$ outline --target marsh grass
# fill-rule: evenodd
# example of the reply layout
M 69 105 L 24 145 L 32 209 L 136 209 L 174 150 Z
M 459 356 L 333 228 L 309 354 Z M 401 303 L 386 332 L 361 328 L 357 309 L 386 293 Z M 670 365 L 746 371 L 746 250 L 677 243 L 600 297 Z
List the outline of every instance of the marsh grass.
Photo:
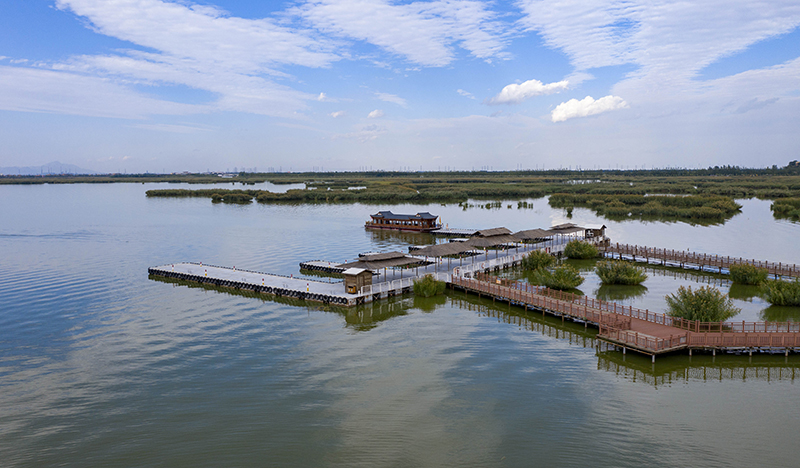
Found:
M 599 257 L 599 250 L 593 245 L 584 241 L 573 240 L 567 243 L 564 250 L 564 255 L 571 259 L 587 259 Z
M 771 304 L 777 306 L 800 306 L 800 278 L 793 281 L 777 280 L 768 280 L 763 283 L 761 287 L 762 297 Z
M 742 310 L 734 306 L 732 299 L 717 289 L 710 286 L 704 286 L 694 290 L 690 287 L 680 286 L 676 293 L 665 296 L 668 307 L 668 315 L 685 319 L 704 322 L 719 322 L 724 321 L 738 314 Z
M 524 270 L 537 270 L 545 268 L 548 268 L 554 264 L 556 260 L 552 255 L 542 250 L 536 250 L 525 256 L 522 260 L 521 265 Z
M 773 211 L 776 216 L 791 216 L 794 209 L 800 217 L 800 172 L 786 169 L 768 169 L 754 170 L 724 167 L 704 170 L 582 171 L 449 172 L 291 173 L 241 173 L 234 179 L 221 179 L 213 175 L 144 175 L 45 177 L 0 177 L 0 183 L 102 183 L 139 181 L 143 182 L 242 183 L 247 184 L 268 181 L 274 184 L 305 183 L 307 188 L 278 193 L 261 190 L 230 190 L 234 192 L 245 192 L 261 203 L 462 203 L 463 208 L 498 209 L 497 200 L 525 200 L 550 195 L 550 206 L 562 208 L 585 207 L 613 220 L 626 218 L 682 220 L 698 224 L 721 222 L 738 212 L 740 207 L 732 198 L 758 197 L 775 200 Z M 165 189 L 147 191 L 147 197 L 210 197 L 215 193 L 223 196 L 226 190 L 217 188 L 199 190 Z M 518 209 L 532 208 L 526 200 L 517 204 Z M 467 203 L 468 200 L 488 200 L 492 203 Z M 676 196 L 648 196 L 651 194 L 668 194 Z M 592 183 L 575 183 L 577 179 Z
M 615 219 L 632 217 L 639 218 L 670 218 L 688 220 L 720 220 L 729 218 L 740 211 L 742 207 L 730 197 L 719 195 L 654 196 L 643 194 L 567 194 L 562 193 L 551 195 L 548 202 L 552 207 L 569 209 L 574 206 L 579 206 L 589 208 L 599 215 Z
M 770 207 L 774 217 L 795 220 L 795 221 L 800 220 L 800 198 L 786 198 L 776 200 Z
M 580 285 L 584 282 L 584 278 L 580 275 L 578 270 L 569 265 L 560 265 L 552 270 L 544 269 L 539 269 L 533 272 L 530 278 L 536 284 L 545 286 L 551 289 L 562 290 L 566 290 L 573 289 Z
M 425 275 L 425 276 L 414 281 L 413 286 L 414 294 L 423 297 L 431 297 L 437 295 L 443 294 L 447 284 L 443 281 L 438 281 L 431 275 Z
M 631 285 L 638 285 L 645 281 L 648 277 L 644 269 L 630 263 L 622 261 L 602 261 L 597 263 L 596 268 L 596 273 L 604 284 Z
M 730 274 L 731 280 L 735 283 L 746 285 L 757 285 L 766 281 L 768 277 L 768 273 L 767 269 L 748 264 L 735 264 L 730 266 Z

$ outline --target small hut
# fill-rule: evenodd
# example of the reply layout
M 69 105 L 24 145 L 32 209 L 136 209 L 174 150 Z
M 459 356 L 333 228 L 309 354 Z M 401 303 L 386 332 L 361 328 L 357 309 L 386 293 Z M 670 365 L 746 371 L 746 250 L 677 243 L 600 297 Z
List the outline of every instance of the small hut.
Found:
M 372 285 L 372 271 L 362 268 L 347 268 L 343 273 L 346 292 L 350 294 L 356 294 L 363 286 Z

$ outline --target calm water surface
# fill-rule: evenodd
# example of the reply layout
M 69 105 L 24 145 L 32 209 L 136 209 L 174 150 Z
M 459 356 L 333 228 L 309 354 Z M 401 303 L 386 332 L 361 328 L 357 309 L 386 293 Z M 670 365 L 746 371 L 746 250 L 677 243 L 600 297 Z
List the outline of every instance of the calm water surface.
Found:
M 318 259 L 343 261 L 362 251 L 386 250 L 433 242 L 428 236 L 365 232 L 363 222 L 379 208 L 401 212 L 432 211 L 452 227 L 506 227 L 515 230 L 569 221 L 591 226 L 606 224 L 614 241 L 800 263 L 799 225 L 771 219 L 768 202 L 745 200 L 743 213 L 721 226 L 696 227 L 681 223 L 609 222 L 577 208 L 571 221 L 539 199 L 529 210 L 506 209 L 462 211 L 458 206 L 264 205 L 229 206 L 198 199 L 145 199 L 144 191 L 164 184 L 0 186 L 0 458 L 2 466 L 653 466 L 795 466 L 800 367 L 797 356 L 669 356 L 651 364 L 648 358 L 597 349 L 593 330 L 457 293 L 426 300 L 406 296 L 347 311 L 147 278 L 147 267 L 171 262 L 195 261 L 284 274 L 297 274 L 299 261 Z M 731 290 L 724 278 L 653 269 L 643 292 L 602 290 L 590 271 L 580 291 L 655 310 L 664 310 L 663 296 L 683 285 L 713 284 L 732 294 L 743 311 L 737 319 L 755 320 L 777 316 L 800 321 L 796 310 L 771 310 L 748 290 Z

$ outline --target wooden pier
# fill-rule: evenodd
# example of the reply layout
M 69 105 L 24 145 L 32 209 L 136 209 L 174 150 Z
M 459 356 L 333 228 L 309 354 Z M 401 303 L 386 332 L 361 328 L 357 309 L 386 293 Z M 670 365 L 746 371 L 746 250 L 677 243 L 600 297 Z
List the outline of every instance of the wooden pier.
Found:
M 615 243 L 600 248 L 601 252 L 608 257 L 634 260 L 648 263 L 655 262 L 665 265 L 704 270 L 715 270 L 720 273 L 724 271 L 729 271 L 730 266 L 738 264 L 744 264 L 766 269 L 771 276 L 780 277 L 800 277 L 800 266 L 793 264 L 771 262 L 758 260 L 685 251 Z
M 340 274 L 344 272 L 345 268 L 340 267 L 339 263 L 327 261 L 319 260 L 309 261 L 299 263 L 300 270 L 316 271 L 321 272 L 332 274 Z
M 710 350 L 713 354 L 718 350 L 727 351 L 734 350 L 750 352 L 762 350 L 774 351 L 781 350 L 785 352 L 800 350 L 800 323 L 790 322 L 703 322 L 691 321 L 649 311 L 554 290 L 521 282 L 503 279 L 477 272 L 474 278 L 454 276 L 451 283 L 454 287 L 514 304 L 571 320 L 599 327 L 598 339 L 611 343 L 622 348 L 624 353 L 628 348 L 652 356 L 682 350 Z

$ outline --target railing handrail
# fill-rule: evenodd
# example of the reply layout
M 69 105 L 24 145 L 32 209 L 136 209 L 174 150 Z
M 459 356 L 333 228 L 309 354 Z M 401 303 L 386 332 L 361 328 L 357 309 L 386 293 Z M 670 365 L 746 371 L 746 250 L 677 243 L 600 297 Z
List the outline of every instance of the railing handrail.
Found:
M 491 283 L 482 278 L 490 276 L 495 283 L 500 280 L 500 285 L 512 289 L 520 289 L 539 295 L 571 303 L 575 303 L 584 307 L 639 319 L 644 321 L 666 325 L 691 332 L 718 333 L 800 333 L 800 322 L 702 322 L 688 320 L 650 311 L 601 300 L 550 289 L 521 282 L 494 277 L 478 271 L 475 276 L 474 281 Z
M 602 247 L 606 251 L 628 255 L 636 255 L 645 257 L 660 258 L 686 263 L 692 263 L 705 266 L 726 267 L 737 264 L 746 264 L 767 269 L 770 274 L 777 274 L 781 276 L 800 276 L 800 268 L 797 264 L 751 259 L 704 253 L 654 247 L 641 246 L 630 244 L 621 244 L 617 243 Z

